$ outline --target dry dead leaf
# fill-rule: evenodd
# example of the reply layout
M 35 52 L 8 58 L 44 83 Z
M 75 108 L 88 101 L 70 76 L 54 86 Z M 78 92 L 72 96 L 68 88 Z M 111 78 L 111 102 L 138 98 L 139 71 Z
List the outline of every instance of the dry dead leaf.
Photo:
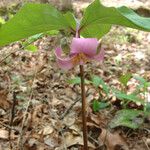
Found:
M 78 125 L 74 124 L 68 128 L 71 129 L 73 134 L 75 135 L 79 135 L 79 133 L 81 133 L 80 127 Z
M 32 119 L 32 124 L 35 125 L 36 124 L 37 126 L 37 122 L 38 123 L 42 120 L 45 115 L 43 115 L 43 111 L 45 110 L 45 107 L 48 107 L 46 105 L 42 104 L 35 106 L 34 110 L 33 108 L 32 116 L 31 121 Z
M 65 117 L 63 121 L 64 124 L 68 126 L 72 126 L 75 122 L 75 117 L 73 113 L 71 113 Z
M 43 130 L 42 129 L 43 135 L 47 135 L 51 134 L 54 130 L 52 126 L 50 125 L 46 125 L 48 126 L 45 126 Z
M 0 139 L 4 139 L 4 140 L 8 139 L 8 131 L 3 129 L 0 129 Z
M 108 130 L 104 129 L 102 129 L 102 131 L 99 137 L 99 140 L 106 145 L 107 149 L 108 150 L 117 150 L 115 149 L 129 150 L 127 145 L 123 138 L 118 134 L 120 133 L 112 133 Z
M 146 142 L 149 147 L 150 145 L 150 138 L 146 139 Z
M 64 143 L 65 141 L 65 146 L 66 144 L 67 148 L 73 146 L 74 145 L 78 145 L 76 144 L 80 145 L 83 145 L 83 140 L 82 136 L 78 136 L 80 135 L 76 136 L 74 135 L 69 132 L 66 132 L 64 136 L 65 138 Z M 95 147 L 92 143 L 88 142 L 88 146 L 91 148 L 95 149 Z
M 5 110 L 9 109 L 10 107 L 10 103 L 7 98 L 8 93 L 6 91 L 2 90 L 0 92 L 0 107 Z
M 50 147 L 48 148 L 53 148 L 57 146 L 58 146 L 58 141 L 57 141 L 53 138 L 49 137 L 51 138 L 47 137 L 49 138 L 44 138 L 44 143 Z

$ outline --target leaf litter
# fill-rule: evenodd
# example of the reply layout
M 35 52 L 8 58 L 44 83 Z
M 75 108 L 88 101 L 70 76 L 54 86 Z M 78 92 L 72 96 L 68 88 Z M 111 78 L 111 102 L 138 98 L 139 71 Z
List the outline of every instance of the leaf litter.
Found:
M 18 140 L 27 102 L 29 101 L 31 90 L 33 90 L 33 94 L 31 98 L 31 103 L 28 110 L 24 127 L 26 131 L 24 134 L 24 145 L 26 150 L 56 150 L 73 149 L 71 150 L 81 149 L 83 144 L 82 140 L 81 111 L 81 104 L 78 100 L 74 105 L 75 100 L 80 99 L 80 89 L 79 85 L 71 85 L 66 82 L 78 72 L 78 68 L 76 68 L 70 72 L 65 73 L 59 69 L 55 61 L 52 51 L 56 45 L 55 41 L 59 40 L 59 37 L 45 37 L 35 42 L 39 50 L 35 53 L 19 50 L 9 57 L 4 63 L 0 65 L 0 125 L 0 149 L 8 149 L 9 145 L 8 140 L 8 132 L 9 126 L 8 126 L 10 118 L 9 116 L 12 104 L 12 95 L 13 91 L 17 91 L 17 101 L 14 120 L 13 121 L 13 125 L 14 129 L 11 136 L 14 150 L 18 148 L 17 138 Z M 105 62 L 102 64 L 97 63 L 87 64 L 85 67 L 88 77 L 88 71 L 89 73 L 103 77 L 106 82 L 119 87 L 118 81 L 117 80 L 120 74 L 125 73 L 128 71 L 139 74 L 149 79 L 150 70 L 149 65 L 150 59 L 149 46 L 150 41 L 148 34 L 141 31 L 137 31 L 128 29 L 123 29 L 120 27 L 114 27 L 112 31 L 105 37 L 108 39 L 103 42 L 106 48 Z M 144 150 L 148 147 L 144 144 L 146 142 L 148 146 L 150 137 L 149 133 L 149 129 L 145 130 L 138 130 L 134 131 L 123 128 L 115 129 L 111 130 L 106 128 L 111 120 L 114 113 L 107 109 L 96 113 L 92 111 L 91 103 L 96 96 L 97 91 L 89 84 L 87 84 L 88 96 L 88 101 L 89 105 L 88 112 L 89 146 L 91 150 L 104 148 L 105 146 L 109 150 L 123 149 Z M 136 39 L 129 42 L 122 43 L 122 40 L 118 42 L 114 41 L 111 42 L 113 35 L 118 34 L 118 33 L 123 36 L 133 31 L 132 37 Z M 19 48 L 19 43 L 5 47 L 0 50 L 0 60 L 11 51 Z M 74 104 L 69 112 L 65 115 L 63 119 L 59 117 L 73 104 Z M 37 73 L 34 83 L 32 84 L 34 73 L 37 72 Z M 130 88 L 132 91 L 133 87 L 134 81 Z M 122 38 L 120 35 L 118 39 Z

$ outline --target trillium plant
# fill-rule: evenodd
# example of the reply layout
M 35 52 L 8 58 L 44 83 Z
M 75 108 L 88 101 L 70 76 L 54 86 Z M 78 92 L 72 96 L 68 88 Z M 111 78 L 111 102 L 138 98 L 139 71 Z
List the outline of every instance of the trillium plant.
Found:
M 79 34 L 77 29 L 76 34 L 77 38 L 73 38 L 70 49 L 71 49 L 70 52 L 69 56 L 65 58 L 63 57 L 62 56 L 62 50 L 59 46 L 55 51 L 55 54 L 57 59 L 58 65 L 63 69 L 67 70 L 72 68 L 77 65 L 81 66 L 80 67 L 81 86 L 82 96 L 82 113 L 83 131 L 84 145 L 84 149 L 86 150 L 88 149 L 88 145 L 87 143 L 88 139 L 87 135 L 86 116 L 86 102 L 85 93 L 84 74 L 84 70 L 83 65 L 87 62 L 91 60 L 102 61 L 104 57 L 104 49 L 99 49 L 99 43 L 97 39 L 93 38 L 79 38 Z
M 116 8 L 114 7 L 107 7 L 101 4 L 100 0 L 94 0 L 85 10 L 83 16 L 81 20 L 77 19 L 70 11 L 64 14 L 59 11 L 49 4 L 43 4 L 29 3 L 25 4 L 15 16 L 7 22 L 0 27 L 0 46 L 4 46 L 10 43 L 38 34 L 44 34 L 48 32 L 52 35 L 58 33 L 63 30 L 74 34 L 74 37 L 70 46 L 70 51 L 69 56 L 65 57 L 61 54 L 63 53 L 61 47 L 57 47 L 55 50 L 55 54 L 57 59 L 58 64 L 62 69 L 67 70 L 79 65 L 80 69 L 81 85 L 82 109 L 83 132 L 84 150 L 88 150 L 88 141 L 86 121 L 86 98 L 85 94 L 84 73 L 84 64 L 90 61 L 96 60 L 100 62 L 103 61 L 104 55 L 104 49 L 100 45 L 99 41 L 104 35 L 108 33 L 113 25 L 119 25 L 149 32 L 150 30 L 150 18 L 145 18 L 138 15 L 132 10 L 124 6 Z

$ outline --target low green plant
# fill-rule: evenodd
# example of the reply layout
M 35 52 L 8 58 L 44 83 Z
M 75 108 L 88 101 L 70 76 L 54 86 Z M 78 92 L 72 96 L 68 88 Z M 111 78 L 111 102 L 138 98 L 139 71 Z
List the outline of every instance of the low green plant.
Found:
M 121 90 L 118 90 L 108 86 L 108 84 L 106 87 L 106 85 L 102 78 L 95 76 L 91 83 L 97 87 L 102 85 L 102 89 L 107 95 L 112 94 L 119 100 L 121 101 L 121 107 L 116 113 L 115 117 L 111 120 L 110 125 L 111 128 L 114 128 L 119 126 L 123 126 L 128 127 L 134 129 L 139 128 L 143 123 L 145 118 L 150 115 L 150 102 L 147 102 L 146 97 L 142 97 L 141 99 L 141 93 L 148 93 L 148 87 L 150 87 L 150 82 L 147 81 L 143 78 L 139 76 L 135 76 L 130 73 L 129 73 L 122 75 L 119 79 L 120 83 L 122 86 Z M 96 111 L 100 111 L 100 110 L 108 107 L 109 105 L 108 101 L 107 99 L 104 103 L 101 99 L 97 100 L 94 100 L 93 103 L 93 110 Z M 131 78 L 133 78 L 140 82 L 138 83 L 136 87 L 134 92 L 130 94 L 129 95 L 127 89 L 128 83 Z M 134 103 L 136 106 L 137 104 L 137 108 L 129 108 L 128 105 L 130 103 Z M 138 105 L 140 105 L 144 108 L 142 110 L 140 109 L 141 110 L 138 109 Z M 110 89 L 108 90 L 105 89 Z

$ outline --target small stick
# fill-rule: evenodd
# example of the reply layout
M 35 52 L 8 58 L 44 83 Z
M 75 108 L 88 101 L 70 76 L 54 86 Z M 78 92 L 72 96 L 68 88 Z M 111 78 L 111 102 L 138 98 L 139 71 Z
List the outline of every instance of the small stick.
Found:
M 20 135 L 18 141 L 19 146 L 19 150 L 24 150 L 23 145 L 23 141 L 24 129 L 23 131 L 24 126 L 27 116 L 29 107 L 33 96 L 33 90 L 31 87 L 31 91 L 28 103 L 27 104 L 27 105 L 23 119 L 21 128 L 20 133 Z M 33 81 L 32 84 L 32 86 L 34 82 L 36 77 L 37 71 L 36 72 L 34 75 Z
M 0 59 L 0 65 L 9 57 L 13 54 L 17 52 L 18 50 L 18 49 L 13 51 L 9 53 L 8 52 L 8 56 L 7 54 L 1 61 Z
M 70 112 L 72 109 L 76 104 L 78 102 L 82 99 L 80 98 L 77 99 L 77 100 L 72 103 L 69 107 L 70 108 L 66 108 L 68 109 L 61 115 L 59 119 L 61 120 L 65 118 Z M 89 95 L 87 92 L 86 96 L 88 97 Z
M 77 105 L 75 104 L 81 100 L 79 97 L 75 102 L 73 102 L 65 112 L 61 115 L 59 119 L 62 119 L 60 120 L 64 119 L 65 116 L 67 116 L 74 106 L 75 105 Z
M 86 126 L 87 122 L 86 109 L 86 100 L 85 89 L 84 74 L 84 69 L 83 65 L 80 65 L 80 70 L 81 84 L 81 89 L 82 103 L 82 116 L 83 130 L 83 136 L 84 146 L 84 150 L 88 150 L 88 143 L 87 128 L 87 124 Z
M 1 122 L 0 121 L 0 125 L 2 125 L 2 126 L 15 131 L 18 132 L 19 132 L 19 130 L 15 128 L 5 124 Z
M 8 133 L 9 137 L 9 141 L 10 149 L 14 148 L 12 147 L 11 138 L 11 134 L 12 130 L 13 120 L 15 116 L 15 112 L 16 100 L 16 92 L 13 92 L 13 103 L 10 115 L 10 120 L 9 127 L 10 125 L 9 131 L 9 135 Z
M 63 132 L 64 129 L 59 129 L 55 126 L 52 124 L 52 126 L 55 130 L 59 132 L 62 138 L 64 149 L 65 150 L 67 150 L 67 146 L 65 140 L 65 138 Z M 47 102 L 49 109 L 49 113 L 52 117 L 53 118 L 56 120 L 57 120 L 58 123 L 63 124 L 62 121 L 61 122 L 57 114 L 51 111 L 52 110 L 52 106 L 50 105 L 48 101 Z
M 144 139 L 143 137 L 142 140 L 143 142 L 147 148 L 147 150 L 150 150 L 150 148 Z

